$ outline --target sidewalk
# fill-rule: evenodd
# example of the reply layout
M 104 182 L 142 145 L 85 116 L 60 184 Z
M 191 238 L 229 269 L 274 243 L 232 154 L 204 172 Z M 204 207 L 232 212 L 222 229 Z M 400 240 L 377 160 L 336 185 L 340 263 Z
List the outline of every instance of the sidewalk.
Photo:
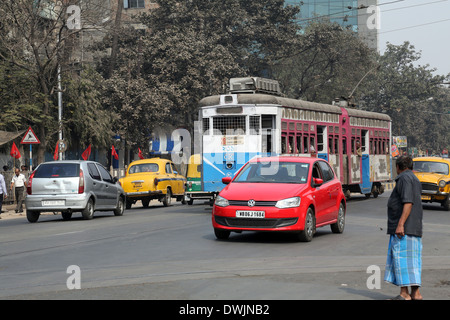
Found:
M 22 217 L 26 217 L 26 214 L 25 205 L 23 205 L 23 212 L 19 213 L 15 213 L 16 204 L 7 204 L 3 203 L 2 207 L 2 211 L 0 216 L 2 220 L 4 219 L 17 218 Z

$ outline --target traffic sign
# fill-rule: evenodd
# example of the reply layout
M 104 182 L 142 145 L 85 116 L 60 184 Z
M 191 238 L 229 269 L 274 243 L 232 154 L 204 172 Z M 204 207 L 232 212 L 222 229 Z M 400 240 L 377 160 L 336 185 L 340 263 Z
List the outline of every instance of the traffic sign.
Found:
M 22 139 L 21 144 L 40 144 L 40 142 L 36 135 L 32 129 L 33 128 L 29 127 L 26 133 Z

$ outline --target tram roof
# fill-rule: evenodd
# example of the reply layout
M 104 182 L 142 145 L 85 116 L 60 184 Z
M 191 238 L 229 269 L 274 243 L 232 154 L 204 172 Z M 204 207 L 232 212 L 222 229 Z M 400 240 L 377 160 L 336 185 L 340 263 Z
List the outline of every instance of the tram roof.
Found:
M 319 103 L 282 97 L 273 95 L 263 94 L 255 93 L 257 94 L 237 94 L 237 104 L 264 105 L 275 105 L 300 109 L 326 112 L 331 113 L 342 114 L 342 110 L 340 106 Z M 350 108 L 345 108 L 348 112 L 349 116 L 365 118 L 369 118 L 388 121 L 392 121 L 388 115 L 384 114 L 366 111 Z M 199 107 L 205 107 L 220 106 L 220 95 L 213 95 L 215 96 L 204 97 L 199 103 Z

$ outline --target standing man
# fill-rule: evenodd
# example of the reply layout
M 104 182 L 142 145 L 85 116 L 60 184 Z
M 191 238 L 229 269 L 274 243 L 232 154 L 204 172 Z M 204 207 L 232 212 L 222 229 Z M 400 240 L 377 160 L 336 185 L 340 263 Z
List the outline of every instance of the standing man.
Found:
M 10 188 L 11 192 L 14 185 L 15 189 L 15 196 L 17 203 L 17 205 L 15 211 L 16 213 L 21 212 L 19 213 L 23 212 L 23 196 L 26 185 L 27 187 L 27 182 L 25 176 L 21 174 L 19 169 L 17 167 L 15 170 L 15 174 L 12 179 Z
M 4 178 L 4 177 L 1 173 L 0 175 L 0 220 L 1 218 L 2 207 L 4 196 L 6 199 L 7 195 L 7 191 L 6 184 Z
M 422 296 L 419 290 L 421 283 L 422 259 L 422 218 L 423 214 L 421 198 L 421 184 L 412 171 L 413 162 L 411 156 L 403 155 L 397 159 L 396 166 L 397 174 L 396 185 L 388 201 L 388 213 L 387 232 L 390 236 L 384 280 L 400 287 L 400 294 L 393 300 L 421 300 Z M 411 287 L 411 292 L 408 291 L 408 287 Z

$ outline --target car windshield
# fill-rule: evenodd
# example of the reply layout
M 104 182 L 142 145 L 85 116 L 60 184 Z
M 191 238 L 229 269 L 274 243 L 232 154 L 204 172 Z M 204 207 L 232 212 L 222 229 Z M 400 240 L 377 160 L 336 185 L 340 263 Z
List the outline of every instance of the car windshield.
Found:
M 143 164 L 139 164 L 131 166 L 129 170 L 129 174 L 139 173 L 148 172 L 158 172 L 159 168 L 158 164 L 154 163 L 145 163 Z
M 414 161 L 413 166 L 413 170 L 418 172 L 422 172 L 437 173 L 448 175 L 449 173 L 449 168 L 448 164 L 440 162 L 428 161 Z
M 308 181 L 309 164 L 296 162 L 273 162 L 269 163 L 259 162 L 253 162 L 247 164 L 236 177 L 232 182 L 261 183 L 294 183 L 303 184 Z
M 75 163 L 63 163 L 53 162 L 46 164 L 41 164 L 37 169 L 34 175 L 35 178 L 48 178 L 69 177 L 79 177 L 79 164 Z

